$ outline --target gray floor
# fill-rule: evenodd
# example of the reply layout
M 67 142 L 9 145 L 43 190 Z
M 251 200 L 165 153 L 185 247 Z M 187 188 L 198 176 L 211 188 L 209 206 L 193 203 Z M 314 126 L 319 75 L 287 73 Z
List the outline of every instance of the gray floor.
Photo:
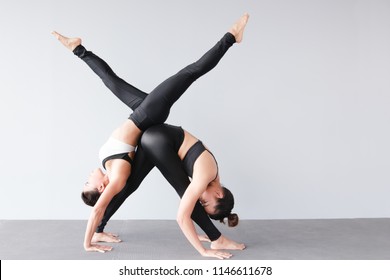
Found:
M 182 260 L 204 260 L 188 243 L 178 227 L 176 222 L 171 220 L 121 220 L 111 221 L 107 230 L 119 234 L 123 242 L 118 244 L 114 244 L 114 250 L 105 254 L 84 252 L 82 245 L 86 221 L 60 221 L 34 220 L 22 221 L 0 220 L 0 260 L 52 260 L 149 260 L 153 259 Z M 390 219 L 351 219 L 329 220 L 243 220 L 237 228 L 231 229 L 224 225 L 218 226 L 224 234 L 232 239 L 244 242 L 248 247 L 243 251 L 233 252 L 235 260 L 330 260 L 390 260 Z

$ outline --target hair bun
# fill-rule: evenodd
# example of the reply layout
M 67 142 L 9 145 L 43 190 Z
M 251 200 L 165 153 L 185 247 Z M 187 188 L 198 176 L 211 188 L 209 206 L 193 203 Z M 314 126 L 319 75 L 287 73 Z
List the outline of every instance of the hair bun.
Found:
M 234 227 L 238 224 L 239 220 L 238 215 L 234 213 L 230 213 L 227 218 L 228 218 L 228 226 L 230 227 Z

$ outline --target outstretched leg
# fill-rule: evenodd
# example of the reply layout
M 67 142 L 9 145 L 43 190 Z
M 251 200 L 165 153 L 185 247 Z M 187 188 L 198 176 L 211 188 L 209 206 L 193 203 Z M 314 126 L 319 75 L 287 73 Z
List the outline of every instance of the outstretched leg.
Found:
M 236 42 L 241 42 L 242 40 L 244 30 L 249 17 L 246 13 L 230 28 L 229 32 L 224 35 L 221 40 L 208 51 L 197 61 L 187 66 L 174 75 L 169 78 L 156 87 L 148 96 L 135 112 L 129 117 L 143 131 L 154 124 L 163 123 L 168 117 L 170 109 L 174 104 L 194 81 L 214 68 L 219 62 L 230 47 Z
M 96 55 L 90 51 L 87 51 L 83 45 L 82 47 L 82 42 L 80 38 L 69 38 L 62 35 L 55 31 L 51 33 L 62 43 L 62 44 L 85 62 L 102 80 L 107 87 L 124 103 L 134 111 L 143 101 L 146 98 L 147 94 L 129 84 L 122 79 L 116 75 L 106 62 Z

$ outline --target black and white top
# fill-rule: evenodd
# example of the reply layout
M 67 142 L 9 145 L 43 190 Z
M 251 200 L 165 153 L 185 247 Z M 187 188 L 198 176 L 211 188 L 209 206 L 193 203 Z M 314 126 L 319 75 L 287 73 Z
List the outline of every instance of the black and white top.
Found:
M 135 147 L 116 139 L 112 137 L 110 137 L 104 145 L 100 148 L 99 153 L 99 157 L 101 161 L 104 168 L 105 168 L 105 164 L 108 160 L 115 159 L 123 159 L 127 161 L 131 164 L 132 162 L 131 157 L 130 159 L 129 153 L 135 151 Z

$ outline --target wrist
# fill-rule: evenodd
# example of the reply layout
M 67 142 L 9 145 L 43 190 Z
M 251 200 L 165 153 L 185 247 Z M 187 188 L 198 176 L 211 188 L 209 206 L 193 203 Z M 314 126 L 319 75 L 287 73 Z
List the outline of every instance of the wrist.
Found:
M 203 247 L 198 250 L 198 251 L 202 256 L 206 255 L 207 249 Z

